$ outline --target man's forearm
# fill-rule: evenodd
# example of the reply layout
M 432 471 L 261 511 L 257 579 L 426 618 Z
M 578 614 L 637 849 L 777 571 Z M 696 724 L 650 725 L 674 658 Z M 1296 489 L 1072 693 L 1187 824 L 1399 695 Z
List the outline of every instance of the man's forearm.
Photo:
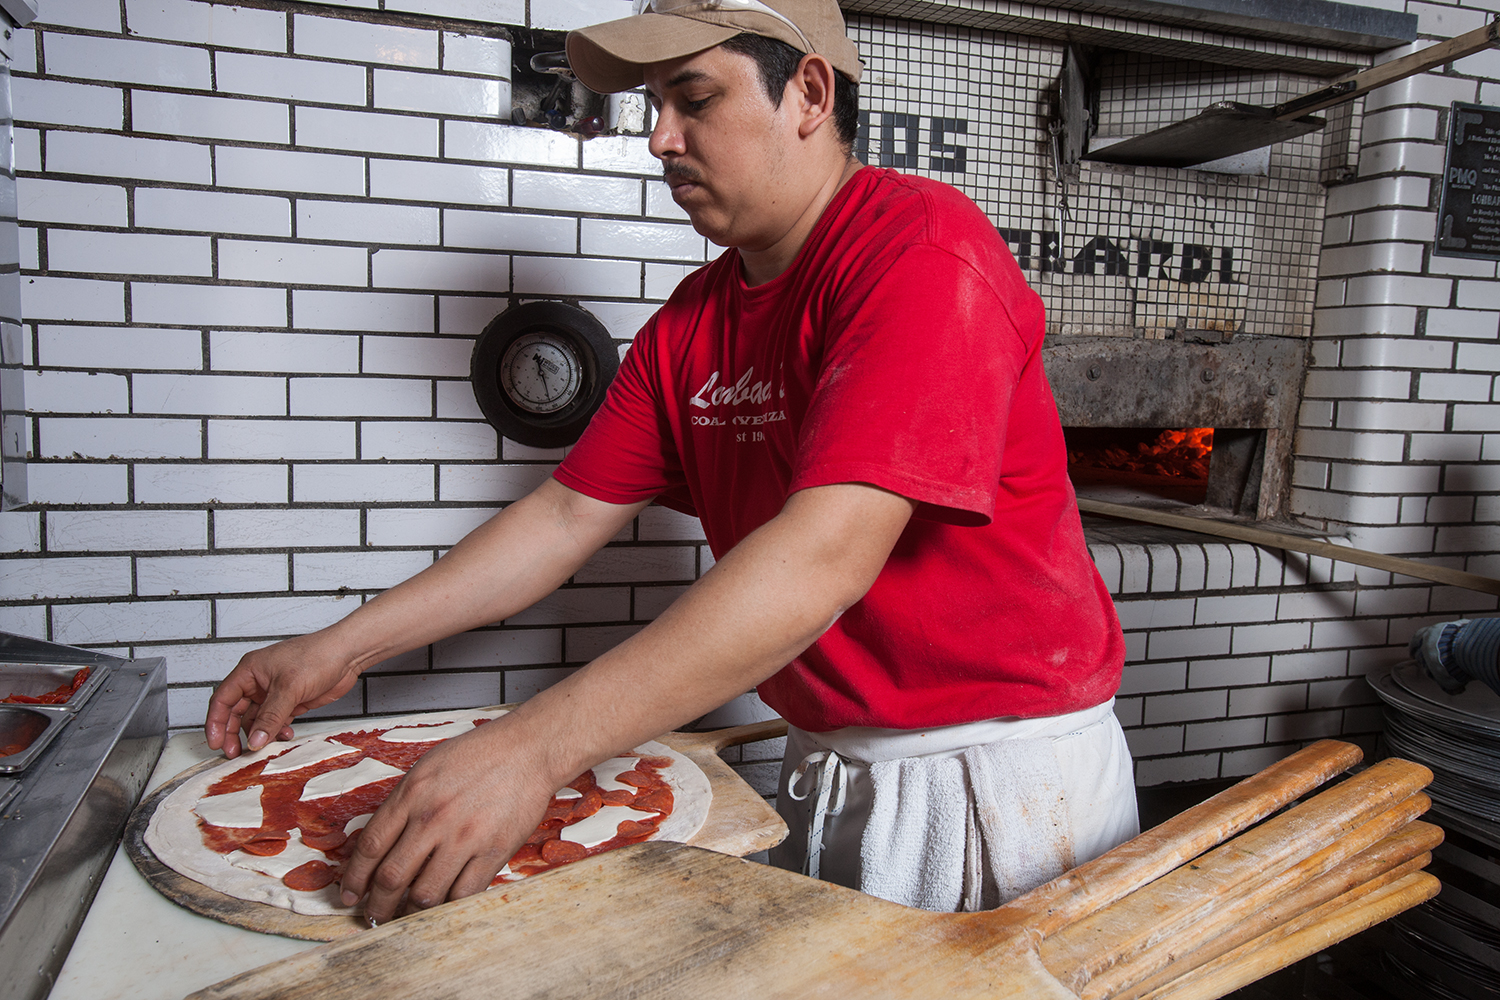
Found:
M 904 498 L 860 483 L 807 489 L 793 497 L 782 514 L 745 539 L 657 620 L 561 683 L 532 698 L 510 721 L 547 750 L 543 767 L 562 783 L 598 761 L 697 717 L 757 685 L 802 652 L 872 585 L 910 517 L 913 505 Z
M 428 569 L 380 595 L 325 631 L 325 640 L 336 645 L 347 660 L 361 670 L 390 657 L 470 629 L 500 621 L 532 605 L 564 583 L 596 551 L 634 517 L 645 503 L 627 506 L 605 504 L 582 497 L 551 479 L 531 494 L 514 503 L 472 531 Z

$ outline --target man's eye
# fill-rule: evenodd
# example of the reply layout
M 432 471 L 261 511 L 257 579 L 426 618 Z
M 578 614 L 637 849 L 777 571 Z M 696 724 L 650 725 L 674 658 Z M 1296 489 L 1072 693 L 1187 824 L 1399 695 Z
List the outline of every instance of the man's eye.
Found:
M 710 97 L 705 97 L 698 99 L 687 98 L 684 102 L 688 108 L 695 111 L 703 109 L 710 101 Z

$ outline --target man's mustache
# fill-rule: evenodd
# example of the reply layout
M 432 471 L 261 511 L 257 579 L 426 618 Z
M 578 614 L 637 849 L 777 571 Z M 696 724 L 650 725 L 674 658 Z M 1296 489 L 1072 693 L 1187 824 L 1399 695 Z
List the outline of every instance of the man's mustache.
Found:
M 694 168 L 683 164 L 672 163 L 663 166 L 663 180 L 669 183 L 675 177 L 687 182 L 696 183 L 701 182 L 702 174 Z

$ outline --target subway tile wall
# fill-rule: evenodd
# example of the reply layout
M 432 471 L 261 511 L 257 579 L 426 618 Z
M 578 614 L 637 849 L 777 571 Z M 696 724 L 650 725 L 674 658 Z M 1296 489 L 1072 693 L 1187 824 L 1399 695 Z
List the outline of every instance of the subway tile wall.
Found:
M 518 0 L 388 0 L 359 4 L 210 5 L 202 0 L 47 0 L 41 22 L 12 39 L 18 183 L 30 505 L 0 515 L 0 629 L 169 660 L 172 726 L 200 723 L 212 684 L 249 648 L 323 625 L 424 566 L 496 508 L 540 483 L 561 455 L 502 440 L 480 417 L 466 379 L 473 336 L 515 297 L 567 296 L 601 317 L 621 346 L 683 276 L 713 253 L 662 191 L 642 137 L 576 138 L 507 125 L 509 46 L 496 24 L 561 29 L 627 14 L 629 0 L 562 0 L 526 7 Z M 1369 102 L 1358 179 L 1329 191 L 1324 273 L 1293 496 L 1304 519 L 1366 547 L 1423 554 L 1485 572 L 1497 513 L 1488 492 L 1497 446 L 1495 273 L 1428 259 L 1438 128 L 1454 92 L 1492 101 L 1490 77 L 1455 71 Z M 1399 656 L 1411 629 L 1444 615 L 1495 610 L 1495 600 L 1244 545 L 1133 541 L 1091 529 L 1093 555 L 1120 608 L 1130 653 L 1118 705 L 1145 785 L 1248 773 L 1303 741 L 1339 733 L 1370 743 L 1379 723 L 1362 674 Z M 695 521 L 652 507 L 556 595 L 513 619 L 380 664 L 323 716 L 442 708 L 525 698 L 643 626 L 714 563 Z M 774 745 L 746 748 L 740 767 L 771 791 Z M 704 720 L 728 725 L 767 713 L 750 695 Z M 866 18 L 855 29 L 867 36 L 889 23 Z

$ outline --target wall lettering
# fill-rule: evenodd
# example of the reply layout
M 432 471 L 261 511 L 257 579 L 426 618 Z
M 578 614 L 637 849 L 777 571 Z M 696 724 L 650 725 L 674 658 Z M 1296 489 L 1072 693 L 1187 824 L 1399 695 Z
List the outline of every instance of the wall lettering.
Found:
M 933 172 L 965 173 L 967 165 L 967 147 L 951 140 L 954 136 L 968 135 L 967 119 L 928 117 L 924 131 L 922 116 L 916 114 L 861 111 L 854 149 L 855 155 L 864 162 L 871 163 L 870 144 L 872 131 L 878 130 L 880 149 L 874 165 L 911 170 L 926 169 Z M 927 157 L 923 158 L 924 132 Z
M 1204 282 L 1216 269 L 1218 284 L 1240 284 L 1235 268 L 1234 248 L 1147 240 L 1118 240 L 1099 235 L 1088 239 L 1076 253 L 1065 256 L 1058 232 L 1001 228 L 1000 233 L 1023 270 L 1037 269 L 1044 272 L 1088 276 L 1131 276 L 1144 279 L 1171 280 L 1191 284 Z

